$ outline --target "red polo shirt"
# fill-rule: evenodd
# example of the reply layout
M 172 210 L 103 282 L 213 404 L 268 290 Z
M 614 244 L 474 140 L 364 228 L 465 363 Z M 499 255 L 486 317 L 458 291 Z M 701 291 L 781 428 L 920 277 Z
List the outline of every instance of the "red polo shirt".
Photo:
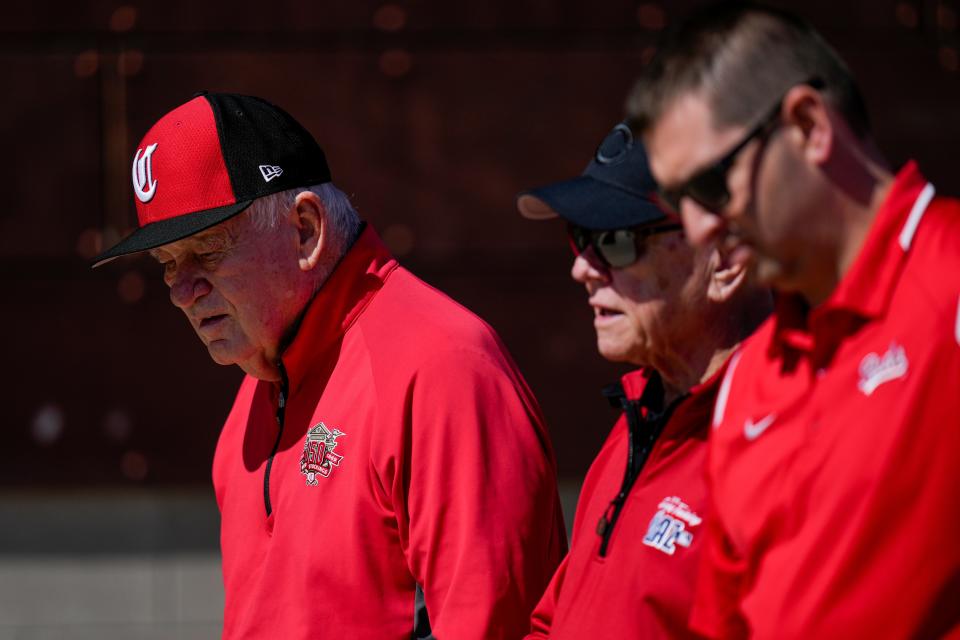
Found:
M 933 197 L 933 190 L 911 162 L 898 174 L 854 263 L 826 302 L 809 312 L 797 296 L 781 296 L 776 312 L 732 359 L 718 397 L 708 464 L 715 518 L 710 522 L 693 619 L 694 626 L 715 637 L 802 638 L 937 638 L 960 631 L 960 295 L 960 202 Z
M 578 502 L 571 548 L 533 614 L 529 640 L 544 638 L 561 640 L 694 637 L 687 625 L 697 572 L 707 506 L 705 466 L 710 417 L 721 374 L 696 387 L 670 412 L 659 436 L 651 432 L 650 407 L 662 399 L 647 392 L 649 371 L 641 370 L 622 377 L 623 399 L 637 410 L 631 426 L 628 419 L 629 407 L 614 427 L 586 476 Z M 630 440 L 636 444 L 634 459 L 646 445 L 650 453 L 631 486 L 616 519 L 611 523 L 616 496 L 623 490 Z
M 493 330 L 464 308 L 410 274 L 391 257 L 370 227 L 365 230 L 311 303 L 290 346 L 283 352 L 284 384 L 245 378 L 221 435 L 213 466 L 213 477 L 222 519 L 221 537 L 225 591 L 224 638 L 408 640 L 426 633 L 423 603 L 435 638 L 463 640 L 514 639 L 525 633 L 530 613 L 566 549 L 552 450 L 534 398 Z

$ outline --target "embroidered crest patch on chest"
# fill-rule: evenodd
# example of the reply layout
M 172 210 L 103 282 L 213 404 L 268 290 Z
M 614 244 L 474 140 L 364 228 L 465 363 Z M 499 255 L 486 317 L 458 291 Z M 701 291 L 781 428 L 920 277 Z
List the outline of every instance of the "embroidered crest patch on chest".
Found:
M 693 541 L 693 533 L 687 529 L 698 525 L 703 521 L 692 509 L 677 496 L 671 496 L 663 499 L 649 524 L 647 533 L 643 539 L 643 544 L 654 548 L 668 555 L 674 555 L 677 545 L 689 547 Z
M 306 486 L 314 486 L 318 484 L 317 476 L 328 477 L 335 466 L 339 467 L 343 456 L 333 451 L 338 446 L 337 437 L 347 435 L 335 427 L 331 430 L 326 427 L 322 421 L 307 433 L 303 451 L 300 461 L 300 472 L 306 476 Z

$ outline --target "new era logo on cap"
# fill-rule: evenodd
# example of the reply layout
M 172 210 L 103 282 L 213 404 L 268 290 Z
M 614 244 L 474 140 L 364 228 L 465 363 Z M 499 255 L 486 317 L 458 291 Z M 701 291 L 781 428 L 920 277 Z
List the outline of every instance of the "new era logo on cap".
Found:
M 280 176 L 283 172 L 282 168 L 278 166 L 270 165 L 259 165 L 260 171 L 265 181 L 269 182 L 275 178 Z
M 324 153 L 307 130 L 283 110 L 259 98 L 233 94 L 202 93 L 163 116 L 144 136 L 134 154 L 132 176 L 139 227 L 130 235 L 96 258 L 93 267 L 119 256 L 147 250 L 182 239 L 226 220 L 245 210 L 255 199 L 286 190 L 329 182 L 331 178 Z M 259 164 L 255 159 L 270 159 L 277 164 Z

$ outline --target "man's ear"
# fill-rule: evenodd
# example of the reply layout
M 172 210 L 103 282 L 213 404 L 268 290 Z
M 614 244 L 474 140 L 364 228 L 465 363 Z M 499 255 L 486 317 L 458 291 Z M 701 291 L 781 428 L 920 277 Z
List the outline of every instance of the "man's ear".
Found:
M 711 259 L 712 270 L 708 287 L 708 298 L 715 303 L 723 303 L 731 299 L 741 287 L 747 276 L 747 267 L 743 264 L 731 264 L 728 260 L 716 247 L 712 252 Z
M 785 124 L 794 125 L 795 140 L 802 145 L 804 154 L 808 160 L 816 165 L 822 165 L 829 161 L 837 133 L 835 129 L 836 123 L 822 94 L 815 88 L 807 84 L 799 84 L 788 91 L 782 101 L 782 117 Z
M 296 200 L 289 213 L 289 220 L 297 230 L 298 246 L 298 261 L 302 271 L 311 271 L 316 267 L 325 248 L 327 237 L 325 233 L 326 213 L 325 207 L 320 199 L 315 193 L 308 191 L 302 191 L 296 196 Z

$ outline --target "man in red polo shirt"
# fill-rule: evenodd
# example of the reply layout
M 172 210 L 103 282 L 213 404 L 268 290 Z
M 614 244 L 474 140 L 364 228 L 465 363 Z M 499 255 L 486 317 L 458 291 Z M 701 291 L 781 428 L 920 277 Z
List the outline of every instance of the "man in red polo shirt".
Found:
M 571 276 L 586 287 L 601 355 L 612 361 L 627 362 L 640 367 L 603 392 L 621 415 L 587 474 L 577 506 L 571 549 L 533 613 L 530 639 L 639 638 L 693 638 L 687 624 L 708 507 L 704 473 L 710 417 L 725 361 L 738 342 L 755 328 L 769 312 L 770 294 L 747 279 L 742 268 L 728 265 L 721 253 L 707 247 L 694 250 L 684 242 L 681 225 L 651 199 L 656 187 L 649 173 L 645 151 L 627 126 L 619 123 L 601 143 L 583 176 L 523 193 L 517 202 L 522 214 L 531 218 L 563 217 L 576 253 Z
M 707 11 L 679 30 L 645 71 L 630 105 L 638 128 L 643 130 L 664 201 L 680 211 L 691 242 L 718 244 L 740 264 L 752 264 L 760 278 L 779 289 L 775 315 L 732 358 L 717 400 L 708 462 L 714 507 L 693 619 L 695 628 L 715 637 L 802 638 L 937 638 L 960 633 L 960 518 L 957 495 L 960 484 L 960 202 L 938 197 L 913 162 L 894 173 L 872 141 L 863 101 L 846 66 L 807 24 L 781 11 L 740 5 Z

